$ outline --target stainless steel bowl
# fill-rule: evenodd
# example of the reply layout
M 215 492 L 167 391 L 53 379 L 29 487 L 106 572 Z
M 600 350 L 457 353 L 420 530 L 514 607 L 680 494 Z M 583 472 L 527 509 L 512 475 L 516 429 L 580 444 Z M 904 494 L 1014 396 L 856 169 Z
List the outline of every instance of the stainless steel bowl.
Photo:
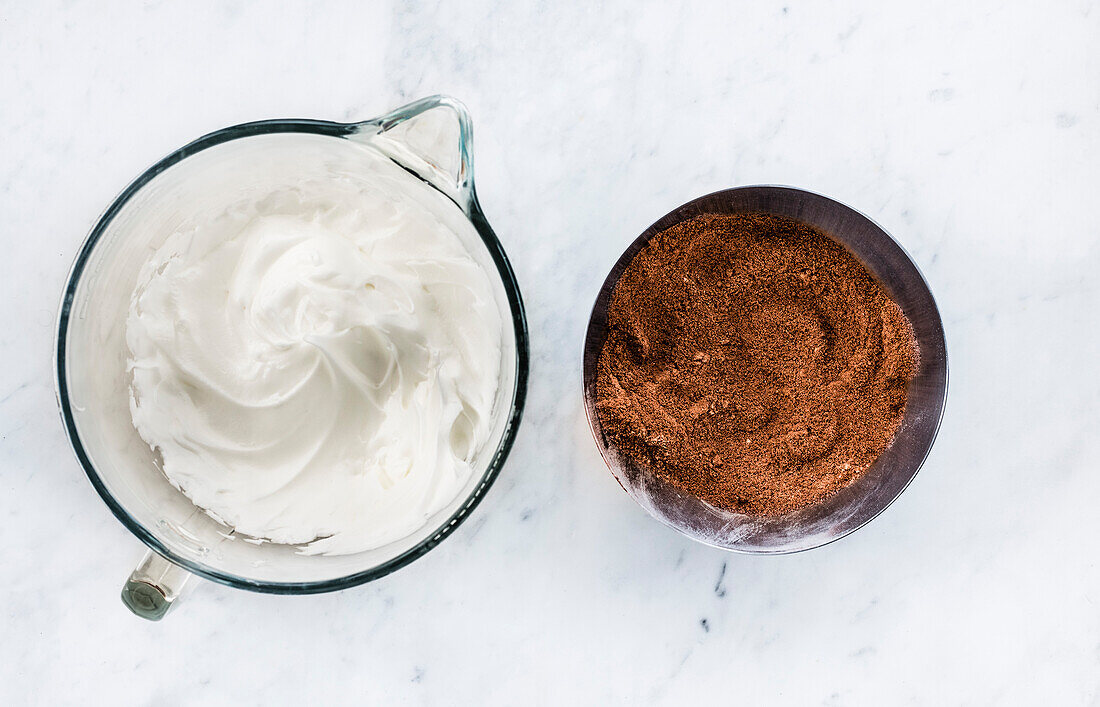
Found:
M 845 205 L 815 193 L 782 186 L 751 186 L 726 190 L 703 196 L 675 209 L 645 230 L 626 250 L 608 274 L 593 307 L 586 336 L 583 363 L 584 398 L 589 424 L 604 461 L 626 492 L 655 518 L 697 541 L 727 550 L 756 554 L 792 553 L 821 546 L 855 531 L 886 509 L 912 481 L 934 443 L 946 401 L 948 369 L 944 332 L 938 308 L 926 282 L 912 260 L 890 235 L 867 217 Z M 818 228 L 849 249 L 881 283 L 912 323 L 920 349 L 920 367 L 910 383 L 906 412 L 893 443 L 854 483 L 819 503 L 781 518 L 756 517 L 719 509 L 633 465 L 608 444 L 595 409 L 597 363 L 607 337 L 607 312 L 612 294 L 623 272 L 650 238 L 680 222 L 702 214 L 738 214 L 765 213 L 794 218 Z

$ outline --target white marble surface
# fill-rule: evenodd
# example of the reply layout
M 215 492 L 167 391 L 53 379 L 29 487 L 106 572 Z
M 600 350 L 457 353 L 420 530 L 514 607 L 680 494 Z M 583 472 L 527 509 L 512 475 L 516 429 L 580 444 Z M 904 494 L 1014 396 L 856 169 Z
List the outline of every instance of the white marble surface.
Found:
M 718 2 L 677 7 L 670 3 L 523 3 L 481 1 L 469 3 L 182 3 L 4 2 L 0 8 L 0 204 L 6 253 L 0 285 L 0 607 L 0 704 L 689 704 L 703 699 L 739 704 L 1100 704 L 1100 485 L 1098 335 L 1100 232 L 1094 210 L 1100 185 L 1100 6 L 1092 2 Z M 232 123 L 271 117 L 365 118 L 435 91 L 459 96 L 474 114 L 479 188 L 485 209 L 512 257 L 529 308 L 533 363 L 528 412 L 510 463 L 473 518 L 427 557 L 381 581 L 341 593 L 309 597 L 260 596 L 204 582 L 160 625 L 137 620 L 120 604 L 117 590 L 144 548 L 108 513 L 76 464 L 58 421 L 51 371 L 54 315 L 66 271 L 89 226 L 124 184 L 157 158 L 200 134 Z M 866 212 L 895 234 L 924 270 L 943 309 L 951 357 L 951 394 L 942 433 L 923 471 L 902 498 L 874 523 L 837 544 L 801 555 L 773 558 L 736 557 L 692 543 L 652 521 L 619 490 L 593 450 L 578 397 L 581 338 L 589 307 L 606 270 L 634 235 L 677 204 L 717 188 L 750 183 L 788 183 L 828 194 Z

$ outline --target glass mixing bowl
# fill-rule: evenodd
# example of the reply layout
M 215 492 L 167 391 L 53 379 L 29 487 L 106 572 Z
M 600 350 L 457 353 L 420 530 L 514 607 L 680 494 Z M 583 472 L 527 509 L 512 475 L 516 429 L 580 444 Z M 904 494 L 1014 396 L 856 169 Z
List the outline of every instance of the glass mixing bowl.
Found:
M 849 207 L 818 194 L 782 186 L 750 186 L 721 191 L 695 199 L 661 218 L 642 233 L 618 259 L 600 290 L 589 321 L 583 357 L 584 401 L 589 424 L 603 459 L 625 491 L 653 517 L 697 541 L 727 550 L 756 554 L 791 553 L 824 545 L 859 529 L 889 506 L 914 478 L 934 442 L 946 400 L 948 369 L 944 332 L 937 306 L 922 275 L 903 249 L 877 224 Z M 595 406 L 597 363 L 607 336 L 607 311 L 610 299 L 622 273 L 651 237 L 698 214 L 716 214 L 766 213 L 790 217 L 814 225 L 848 248 L 882 284 L 911 322 L 920 348 L 920 367 L 910 384 L 904 417 L 892 445 L 852 484 L 819 503 L 787 516 L 776 518 L 755 517 L 719 509 L 675 487 L 631 463 L 610 446 L 601 429 Z
M 56 354 L 57 395 L 62 418 L 76 456 L 96 490 L 117 518 L 151 549 L 124 587 L 123 599 L 134 612 L 151 620 L 162 617 L 191 573 L 234 587 L 269 593 L 298 594 L 334 591 L 377 579 L 424 555 L 450 534 L 471 513 L 499 473 L 515 437 L 525 401 L 529 357 L 528 334 L 519 288 L 503 249 L 480 208 L 473 183 L 470 120 L 464 108 L 455 100 L 435 95 L 376 119 L 350 124 L 310 120 L 274 120 L 238 125 L 207 135 L 167 156 L 128 186 L 99 219 L 78 254 L 65 287 L 58 323 Z M 304 149 L 319 156 L 294 163 L 306 178 L 325 175 L 327 155 L 367 149 L 383 156 L 384 169 L 418 176 L 415 198 L 429 213 L 452 227 L 476 261 L 490 274 L 504 329 L 500 380 L 491 437 L 474 458 L 476 472 L 456 499 L 413 534 L 391 544 L 357 554 L 325 556 L 300 554 L 295 547 L 241 538 L 199 509 L 167 481 L 148 445 L 134 431 L 129 412 L 125 320 L 138 269 L 162 243 L 176 219 L 197 209 L 224 208 L 249 190 L 263 187 L 272 157 L 292 148 L 300 154 Z

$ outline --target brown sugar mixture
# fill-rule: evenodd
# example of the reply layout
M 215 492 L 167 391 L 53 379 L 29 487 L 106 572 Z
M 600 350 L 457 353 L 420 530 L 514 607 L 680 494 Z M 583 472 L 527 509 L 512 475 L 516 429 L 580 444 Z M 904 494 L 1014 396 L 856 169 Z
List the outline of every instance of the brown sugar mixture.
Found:
M 917 368 L 918 351 L 910 322 L 859 261 L 842 246 L 809 225 L 785 217 L 753 214 L 700 216 L 659 233 L 632 259 L 613 293 L 608 312 L 609 334 L 598 362 L 597 415 L 607 442 L 633 463 L 719 508 L 755 515 L 781 516 L 818 502 L 854 481 L 889 446 L 901 422 L 907 398 L 907 385 Z

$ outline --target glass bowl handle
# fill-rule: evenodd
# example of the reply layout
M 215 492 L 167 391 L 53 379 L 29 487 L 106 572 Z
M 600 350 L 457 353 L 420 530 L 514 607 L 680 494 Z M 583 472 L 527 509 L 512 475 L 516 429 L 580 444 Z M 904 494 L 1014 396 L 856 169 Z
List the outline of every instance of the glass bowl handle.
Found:
M 164 617 L 193 575 L 184 569 L 151 551 L 147 551 L 144 557 L 127 580 L 121 594 L 122 601 L 135 615 L 148 620 L 157 621 Z
M 403 167 L 431 184 L 455 202 L 465 213 L 470 214 L 474 199 L 472 148 L 472 126 L 468 112 L 462 103 L 448 96 L 434 95 L 411 103 L 383 116 L 356 124 L 350 139 L 368 142 Z

